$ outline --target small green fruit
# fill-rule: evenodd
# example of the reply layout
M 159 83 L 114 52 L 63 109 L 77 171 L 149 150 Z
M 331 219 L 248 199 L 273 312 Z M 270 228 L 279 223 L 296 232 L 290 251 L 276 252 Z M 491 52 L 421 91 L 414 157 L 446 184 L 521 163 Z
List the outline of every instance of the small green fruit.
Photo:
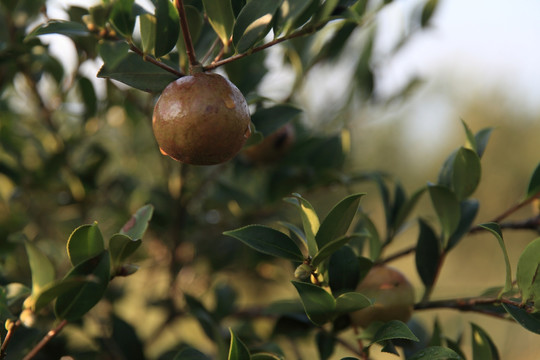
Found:
M 245 99 L 236 86 L 220 75 L 209 73 L 198 73 L 193 75 L 182 77 L 168 85 L 163 91 L 154 108 L 153 121 L 153 131 L 158 144 L 163 153 L 182 163 L 197 165 L 212 165 L 226 162 L 235 156 L 241 149 L 251 134 L 249 109 Z
M 403 274 L 397 270 L 383 265 L 383 266 L 374 266 L 358 286 L 356 290 L 372 300 L 373 305 L 350 314 L 352 324 L 365 328 L 375 321 L 387 322 L 393 320 L 399 320 L 405 322 L 409 320 L 413 312 L 414 301 L 415 299 L 413 287 Z

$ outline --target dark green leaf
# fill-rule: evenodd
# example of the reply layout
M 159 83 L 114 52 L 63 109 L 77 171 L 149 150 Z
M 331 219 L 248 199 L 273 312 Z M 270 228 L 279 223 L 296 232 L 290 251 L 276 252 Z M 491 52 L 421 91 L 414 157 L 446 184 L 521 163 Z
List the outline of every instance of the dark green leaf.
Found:
M 111 314 L 112 330 L 112 336 L 107 340 L 115 344 L 116 348 L 118 352 L 114 352 L 118 358 L 133 360 L 145 360 L 144 347 L 142 342 L 137 333 L 136 329 L 131 324 L 114 314 Z
M 52 34 L 59 34 L 67 36 L 74 38 L 91 35 L 88 30 L 83 24 L 77 22 L 61 20 L 50 20 L 45 23 L 38 26 L 27 35 L 26 39 L 33 37 L 41 35 Z
M 140 17 L 140 27 L 142 47 L 144 54 L 154 54 L 154 50 L 156 45 L 156 17 L 151 14 L 145 14 Z
M 360 200 L 364 193 L 358 193 L 346 197 L 333 207 L 321 224 L 316 234 L 316 240 L 318 248 L 321 249 L 331 242 L 339 238 L 344 236 L 349 228 L 352 221 L 357 213 Z
M 508 255 L 501 230 L 499 224 L 491 222 L 491 223 L 480 224 L 480 226 L 491 232 L 497 239 L 500 246 L 503 252 L 504 257 L 506 266 L 506 279 L 504 288 L 502 292 L 509 292 L 513 287 L 512 282 L 511 267 Z
M 358 232 L 360 231 L 369 233 L 369 257 L 372 261 L 376 261 L 379 257 L 381 253 L 382 249 L 382 243 L 377 229 L 371 220 L 366 214 L 360 213 L 361 220 L 358 224 L 356 231 Z
M 155 34 L 155 56 L 159 58 L 170 52 L 176 44 L 180 33 L 179 16 L 175 7 L 171 1 L 167 0 L 157 0 L 156 2 L 155 15 L 157 24 Z
M 120 234 L 126 235 L 133 239 L 141 239 L 147 229 L 149 223 L 152 217 L 154 208 L 152 205 L 148 204 L 138 209 L 132 216 L 123 226 L 120 231 Z
M 112 25 L 116 28 L 117 32 L 123 36 L 129 39 L 131 38 L 135 24 L 135 17 L 133 13 L 134 5 L 134 0 L 115 0 L 112 5 L 112 9 L 110 17 L 110 21 Z
M 360 293 L 356 292 L 348 292 L 339 296 L 335 299 L 336 303 L 336 307 L 335 312 L 344 314 L 352 312 L 363 309 L 373 304 L 371 302 L 367 297 Z
M 439 171 L 437 183 L 442 186 L 446 187 L 450 189 L 452 188 L 453 172 L 453 166 L 456 154 L 457 154 L 457 149 L 450 154 L 450 155 L 445 161 L 440 171 Z
M 330 294 L 320 287 L 312 284 L 294 281 L 291 281 L 296 288 L 299 294 L 306 313 L 308 317 L 315 325 L 322 326 L 333 318 L 336 305 L 335 299 Z
M 530 331 L 536 334 L 540 334 L 540 313 L 529 313 L 526 309 L 517 307 L 517 306 L 506 304 L 502 304 L 504 308 L 521 326 Z
M 234 230 L 224 232 L 224 235 L 233 237 L 241 241 L 245 244 L 258 251 L 266 254 L 296 261 L 302 261 L 303 257 L 302 252 L 291 238 L 285 234 L 279 231 L 263 225 L 248 225 L 248 226 Z
M 103 60 L 106 67 L 112 69 L 116 68 L 124 59 L 128 56 L 129 46 L 126 42 L 122 41 L 109 41 L 99 44 L 99 54 Z
M 316 332 L 315 339 L 319 355 L 320 360 L 325 360 L 329 359 L 333 352 L 336 344 L 335 338 L 333 334 L 323 330 Z
M 417 271 L 426 289 L 426 293 L 428 293 L 433 285 L 437 275 L 439 267 L 440 253 L 441 255 L 440 244 L 440 240 L 430 226 L 419 218 L 419 224 L 420 230 L 416 249 L 415 260 Z
M 182 350 L 178 353 L 176 355 L 173 360 L 211 360 L 210 358 L 201 352 L 196 349 L 189 347 Z
M 231 4 L 231 0 L 203 0 L 205 12 L 211 25 L 221 40 L 227 50 L 229 39 L 231 37 L 235 20 Z
M 95 115 L 97 110 L 97 98 L 92 82 L 88 78 L 84 77 L 80 77 L 78 80 L 78 84 L 84 104 L 85 108 L 85 117 L 91 117 Z
M 99 254 L 105 249 L 103 237 L 96 223 L 89 225 L 83 225 L 74 230 L 70 236 L 67 243 L 67 251 L 72 265 L 76 266 L 89 259 L 94 257 Z
M 168 84 L 177 79 L 175 75 L 163 69 L 143 60 L 141 57 L 133 53 L 128 53 L 126 57 L 121 60 L 116 66 L 112 66 L 106 63 L 102 66 L 97 75 L 99 78 L 107 78 L 119 81 L 125 84 L 143 91 L 158 93 L 162 91 Z
M 480 159 L 474 151 L 472 150 L 461 147 L 456 154 L 453 164 L 452 181 L 452 188 L 458 199 L 458 200 L 462 200 L 470 196 L 476 189 L 479 183 L 481 175 L 481 170 Z
M 291 238 L 296 244 L 301 251 L 305 258 L 306 257 L 308 256 L 308 252 L 306 243 L 306 239 L 304 234 L 301 229 L 296 226 L 296 225 L 286 222 L 281 222 L 280 220 L 279 224 L 283 226 L 289 230 L 290 236 Z
M 479 207 L 479 202 L 474 199 L 468 199 L 460 202 L 460 221 L 457 228 L 448 241 L 446 251 L 448 251 L 454 247 L 469 231 L 473 222 L 476 217 Z
M 397 211 L 397 215 L 396 215 L 392 225 L 392 229 L 394 233 L 398 232 L 411 212 L 414 208 L 425 191 L 427 187 L 423 187 L 419 189 L 408 199 L 403 204 Z
M 289 34 L 293 29 L 294 31 L 294 26 L 298 18 L 300 17 L 313 1 L 311 0 L 283 0 L 278 13 L 277 18 L 276 25 L 274 29 L 275 35 L 277 36 L 283 33 L 285 35 Z
M 487 333 L 481 328 L 475 324 L 471 323 L 472 334 L 473 356 L 473 360 L 499 360 L 498 352 L 493 342 Z
M 287 123 L 293 120 L 303 112 L 298 108 L 288 104 L 280 104 L 274 106 L 257 110 L 252 116 L 252 121 L 255 125 L 256 129 L 266 137 L 273 133 Z
M 216 301 L 217 302 L 213 314 L 217 319 L 221 319 L 229 315 L 234 311 L 236 306 L 237 294 L 235 290 L 230 286 L 226 284 L 218 284 L 214 289 Z
M 533 173 L 530 179 L 529 184 L 527 188 L 526 199 L 529 199 L 535 196 L 539 196 L 540 190 L 540 163 L 539 163 Z
M 272 26 L 272 21 L 277 10 L 280 5 L 282 0 L 251 0 L 241 11 L 234 26 L 233 33 L 233 43 L 238 53 L 246 52 L 250 48 L 259 41 L 263 39 L 270 30 Z
M 250 360 L 251 356 L 249 351 L 245 344 L 235 335 L 231 328 L 229 328 L 231 338 L 229 351 L 228 360 Z
M 491 133 L 493 130 L 493 128 L 486 128 L 481 130 L 475 135 L 476 145 L 476 151 L 479 157 L 481 158 L 487 146 Z
M 313 257 L 311 262 L 314 267 L 316 267 L 329 257 L 336 251 L 341 248 L 346 244 L 353 239 L 363 238 L 368 236 L 358 234 L 353 234 L 349 236 L 347 235 L 338 238 L 329 242 L 322 247 L 320 249 Z
M 421 350 L 416 353 L 411 357 L 407 360 L 463 360 L 463 358 L 451 349 L 438 346 L 432 346 Z
M 343 246 L 343 247 L 334 252 L 330 257 L 328 265 L 328 279 L 330 287 L 335 295 L 344 291 L 351 291 L 357 288 L 360 278 L 360 263 L 356 255 L 350 246 Z
M 437 214 L 445 241 L 445 245 L 450 236 L 457 228 L 461 216 L 460 213 L 460 205 L 454 193 L 444 186 L 434 185 L 429 185 L 428 189 L 432 202 L 434 208 Z
M 82 286 L 86 282 L 90 282 L 94 281 L 90 278 L 80 277 L 73 277 L 60 280 L 61 281 L 52 282 L 43 288 L 41 290 L 38 294 L 36 294 L 32 309 L 34 312 L 38 312 L 50 303 L 56 298 L 61 295 L 78 287 Z
M 190 313 L 197 319 L 203 330 L 208 337 L 216 342 L 221 336 L 218 327 L 214 319 L 211 314 L 199 300 L 194 297 L 187 294 L 184 294 L 185 301 L 189 308 Z
M 47 285 L 54 281 L 55 277 L 55 272 L 54 267 L 50 260 L 43 253 L 43 252 L 30 242 L 26 241 L 25 245 L 32 277 L 32 295 L 36 295 L 42 291 Z
M 428 0 L 425 4 L 422 10 L 421 17 L 421 26 L 424 27 L 428 26 L 431 19 L 438 5 L 438 0 Z
M 124 261 L 139 248 L 142 243 L 142 239 L 132 240 L 128 235 L 118 234 L 114 234 L 109 241 L 109 250 L 111 254 L 111 258 L 113 266 L 114 267 L 121 265 L 123 261 Z
M 516 279 L 518 287 L 522 294 L 522 302 L 525 303 L 531 300 L 535 303 L 535 308 L 540 308 L 540 288 L 540 276 L 538 276 L 538 271 L 540 267 L 540 238 L 537 238 L 528 244 L 521 254 L 518 261 Z
M 419 340 L 412 332 L 407 326 L 406 324 L 398 320 L 392 320 L 387 322 L 380 327 L 375 334 L 372 340 L 372 344 L 394 339 L 404 339 L 418 342 Z
M 248 94 L 256 91 L 261 81 L 268 71 L 266 60 L 266 52 L 261 51 L 228 63 L 225 67 L 229 80 L 236 85 L 243 94 Z M 252 115 L 252 122 L 257 119 L 256 127 L 261 126 L 264 131 L 265 127 L 269 125 L 277 130 L 276 124 L 280 123 L 284 123 L 288 122 L 278 118 L 261 119 L 266 121 L 258 121 L 257 118 L 258 117 L 257 113 L 265 109 L 260 109 Z M 245 76 L 246 72 L 250 74 L 249 76 Z M 293 107 L 286 105 L 288 109 Z
M 281 356 L 269 353 L 257 353 L 251 355 L 251 360 L 283 360 L 283 357 Z
M 76 278 L 90 276 L 96 281 L 85 282 L 61 294 L 57 299 L 55 305 L 55 312 L 58 318 L 70 321 L 76 320 L 85 314 L 100 301 L 104 294 L 110 278 L 110 254 L 105 250 L 96 256 L 76 265 L 66 276 L 65 279 Z
M 306 238 L 308 249 L 309 255 L 313 256 L 317 253 L 318 249 L 317 244 L 315 240 L 315 235 L 318 231 L 320 226 L 320 222 L 318 217 L 312 205 L 305 199 L 298 194 L 294 194 L 293 193 L 294 197 L 285 198 L 285 202 L 286 201 L 298 207 L 302 220 L 304 232 Z

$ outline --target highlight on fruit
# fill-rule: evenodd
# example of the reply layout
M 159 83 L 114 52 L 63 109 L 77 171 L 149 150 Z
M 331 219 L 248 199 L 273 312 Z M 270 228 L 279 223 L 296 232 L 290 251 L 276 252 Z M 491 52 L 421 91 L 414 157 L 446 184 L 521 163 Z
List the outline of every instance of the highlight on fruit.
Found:
M 162 153 L 180 162 L 195 165 L 213 165 L 223 163 L 230 160 L 240 151 L 251 134 L 250 125 L 251 120 L 247 103 L 244 97 L 237 87 L 227 79 L 218 74 L 212 73 L 198 73 L 182 77 L 169 84 L 161 94 L 155 106 L 153 115 L 152 124 L 154 135 Z

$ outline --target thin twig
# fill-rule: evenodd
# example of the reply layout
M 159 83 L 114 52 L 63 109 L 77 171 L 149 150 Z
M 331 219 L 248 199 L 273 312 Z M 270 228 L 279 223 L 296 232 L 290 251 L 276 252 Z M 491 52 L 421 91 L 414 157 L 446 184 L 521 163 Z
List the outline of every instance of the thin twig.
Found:
M 186 49 L 186 53 L 188 57 L 190 66 L 190 74 L 193 67 L 197 67 L 199 64 L 196 58 L 195 52 L 192 40 L 190 33 L 186 14 L 183 3 L 183 0 L 175 0 L 174 2 L 179 14 L 180 24 L 185 45 Z
M 495 312 L 480 308 L 477 306 L 486 305 L 500 305 L 505 304 L 515 306 L 524 309 L 528 312 L 533 311 L 534 307 L 530 305 L 504 298 L 464 298 L 460 299 L 453 299 L 432 301 L 415 304 L 414 309 L 417 310 L 424 310 L 446 308 L 462 311 L 475 312 L 494 316 L 501 319 L 505 314 Z
M 132 43 L 129 43 L 130 49 L 132 51 L 143 58 L 143 60 L 151 63 L 179 77 L 185 76 L 185 74 L 177 70 L 158 60 L 157 60 L 150 56 L 146 54 Z
M 21 324 L 21 322 L 19 318 L 18 320 L 11 324 L 5 337 L 0 349 L 0 359 L 4 359 L 7 355 L 7 347 L 12 338 L 15 331 Z
M 222 44 L 221 41 L 219 38 L 216 38 L 214 42 L 212 44 L 209 49 L 206 53 L 201 60 L 201 63 L 203 64 L 208 60 L 215 49 L 219 44 Z M 222 45 L 222 49 L 223 49 L 223 45 Z
M 29 360 L 35 357 L 51 339 L 55 337 L 67 324 L 67 320 L 62 320 L 64 321 L 60 322 L 58 326 L 48 332 L 36 346 L 22 359 L 24 360 Z

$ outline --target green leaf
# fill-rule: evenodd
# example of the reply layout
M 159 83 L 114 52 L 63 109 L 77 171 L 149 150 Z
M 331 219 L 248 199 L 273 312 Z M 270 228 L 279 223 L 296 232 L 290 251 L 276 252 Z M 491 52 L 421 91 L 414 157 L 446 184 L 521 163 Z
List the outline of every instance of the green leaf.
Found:
M 393 222 L 391 228 L 394 233 L 397 233 L 420 199 L 423 194 L 426 190 L 426 187 L 422 187 L 412 194 L 410 198 L 405 201 L 402 206 L 397 209 L 397 213 Z
M 251 119 L 257 130 L 262 133 L 265 137 L 273 133 L 287 123 L 293 120 L 301 114 L 302 110 L 287 104 L 281 104 L 270 107 L 259 109 L 253 114 Z
M 478 212 L 479 206 L 479 202 L 474 199 L 468 199 L 460 202 L 460 220 L 457 228 L 454 232 L 449 239 L 446 247 L 446 251 L 448 251 L 454 247 L 470 230 L 471 226 L 475 219 Z
M 335 295 L 344 291 L 353 291 L 358 285 L 360 278 L 360 261 L 350 246 L 343 246 L 343 247 L 334 252 L 330 257 L 328 264 L 328 279 L 329 285 Z
M 434 208 L 437 214 L 445 241 L 445 245 L 450 236 L 457 228 L 460 218 L 460 205 L 454 193 L 446 187 L 438 185 L 428 185 L 428 189 L 432 202 Z
M 406 324 L 398 320 L 391 320 L 391 321 L 384 323 L 377 331 L 373 337 L 372 341 L 370 345 L 374 343 L 378 343 L 389 340 L 398 339 L 403 339 L 418 342 L 419 340 L 412 332 L 407 326 Z
M 26 37 L 26 39 L 37 36 L 41 35 L 52 34 L 59 34 L 74 38 L 82 37 L 90 35 L 90 33 L 86 27 L 82 24 L 78 22 L 61 20 L 50 20 L 45 23 L 38 26 L 29 33 Z
M 287 235 L 279 231 L 263 225 L 250 225 L 234 230 L 225 232 L 222 234 L 236 238 L 252 248 L 262 253 L 291 260 L 296 261 L 302 261 L 303 257 L 302 253 L 294 241 Z
M 465 131 L 467 140 L 466 145 L 469 148 L 473 150 L 477 153 L 477 145 L 475 136 L 468 125 L 467 125 L 465 121 L 461 120 L 463 126 Z
M 9 283 L 3 287 L 5 290 L 5 299 L 7 303 L 7 306 L 11 306 L 18 301 L 31 295 L 32 290 L 23 284 L 19 283 Z
M 367 235 L 357 234 L 349 235 L 345 235 L 327 243 L 313 256 L 311 264 L 316 267 L 329 257 L 336 251 L 341 248 L 346 244 L 353 239 L 357 239 L 361 238 L 368 237 Z
M 296 206 L 300 209 L 300 213 L 302 220 L 304 232 L 306 238 L 308 249 L 309 255 L 313 256 L 317 253 L 318 249 L 317 244 L 315 240 L 315 234 L 318 232 L 320 225 L 319 219 L 312 205 L 305 199 L 300 195 L 295 193 L 293 195 L 294 197 L 285 198 L 285 202 L 286 201 Z
M 486 148 L 490 137 L 493 130 L 493 128 L 489 127 L 491 128 L 486 128 L 481 130 L 475 135 L 476 147 L 476 152 L 480 158 L 481 158 Z
M 49 284 L 54 281 L 55 275 L 54 267 L 51 261 L 47 258 L 43 252 L 30 242 L 26 241 L 25 245 L 32 277 L 32 295 L 35 296 L 45 287 Z
M 421 219 L 419 219 L 419 225 L 420 229 L 418 239 L 415 256 L 415 262 L 418 273 L 426 289 L 426 294 L 428 294 L 434 283 L 438 272 L 441 252 L 440 245 L 440 240 L 430 226 Z
M 464 360 L 461 356 L 451 349 L 439 346 L 431 346 L 426 348 L 419 351 L 412 356 L 407 359 L 409 360 Z
M 180 33 L 179 15 L 175 7 L 171 1 L 167 0 L 156 0 L 155 15 L 158 26 L 156 27 L 155 36 L 155 56 L 159 58 L 170 52 L 176 44 Z
M 144 54 L 154 54 L 154 50 L 156 45 L 156 17 L 151 14 L 144 14 L 140 16 L 140 29 L 141 35 L 142 49 Z
M 540 313 L 529 313 L 526 309 L 522 308 L 512 305 L 502 303 L 504 308 L 521 326 L 530 331 L 536 334 L 540 334 Z
M 346 197 L 333 207 L 320 226 L 316 234 L 316 240 L 318 248 L 321 249 L 331 242 L 344 236 L 349 228 L 351 223 L 355 216 L 358 210 L 360 200 L 364 193 L 358 193 Z
M 270 30 L 272 26 L 272 21 L 276 12 L 280 5 L 282 0 L 250 0 L 243 8 L 239 14 L 233 29 L 233 43 L 238 53 L 246 52 L 250 48 L 259 41 L 263 39 Z
M 439 0 L 428 0 L 424 5 L 422 10 L 421 17 L 421 26 L 424 27 L 428 26 L 431 19 L 438 5 Z
M 356 231 L 368 232 L 369 236 L 369 257 L 372 261 L 376 261 L 379 257 L 382 251 L 382 242 L 379 235 L 378 231 L 376 227 L 371 220 L 366 214 L 360 213 L 360 219 L 361 219 L 356 228 Z
M 226 51 L 228 48 L 228 43 L 232 33 L 235 19 L 231 4 L 231 0 L 203 0 L 204 10 L 212 27 L 222 42 Z
M 287 35 L 295 28 L 295 24 L 298 18 L 300 17 L 313 1 L 311 0 L 283 0 L 278 13 L 277 14 L 276 26 L 274 28 L 275 35 L 277 36 L 281 34 Z
M 132 240 L 128 235 L 119 234 L 115 234 L 110 238 L 109 243 L 109 249 L 113 266 L 114 267 L 121 265 L 123 261 L 124 261 L 138 249 L 142 243 L 142 239 Z
M 129 49 L 129 45 L 124 41 L 106 41 L 99 44 L 99 54 L 103 60 L 105 65 L 110 68 L 114 68 L 118 66 L 128 55 Z
M 114 26 L 118 33 L 130 40 L 132 35 L 135 24 L 135 17 L 133 13 L 134 5 L 134 0 L 117 0 L 113 2 L 112 7 L 110 18 L 110 23 Z
M 64 279 L 77 278 L 90 276 L 96 281 L 82 283 L 58 296 L 55 305 L 55 312 L 58 318 L 73 321 L 79 319 L 101 300 L 106 290 L 110 277 L 110 255 L 106 249 L 96 256 L 76 265 L 66 276 Z
M 177 353 L 173 360 L 211 360 L 210 358 L 201 352 L 196 349 L 189 347 L 187 347 Z
M 501 230 L 499 224 L 491 222 L 491 223 L 480 224 L 481 227 L 489 231 L 496 237 L 503 252 L 504 257 L 506 266 L 506 279 L 505 284 L 502 294 L 511 290 L 513 286 L 512 283 L 511 267 L 508 255 Z
M 251 355 L 251 360 L 283 360 L 283 356 L 282 358 L 281 356 L 269 353 L 257 353 Z
M 473 360 L 499 360 L 498 352 L 493 342 L 487 333 L 481 328 L 475 324 L 471 323 L 472 334 Z
M 245 344 L 238 338 L 231 328 L 229 328 L 230 336 L 231 336 L 228 360 L 250 360 L 251 356 L 249 351 Z
M 89 225 L 83 225 L 75 229 L 70 236 L 67 243 L 67 251 L 72 265 L 75 266 L 89 259 L 94 257 L 100 253 L 105 249 L 103 237 L 96 223 Z
M 169 84 L 177 79 L 175 75 L 142 59 L 142 58 L 134 53 L 129 53 L 114 66 L 111 65 L 106 62 L 98 72 L 97 77 L 102 78 L 107 78 L 119 81 L 125 84 L 143 91 L 150 92 L 159 93 Z
M 458 199 L 458 200 L 462 200 L 470 196 L 476 189 L 480 181 L 481 173 L 481 168 L 480 159 L 474 151 L 472 150 L 461 147 L 457 152 L 454 158 L 452 176 L 452 188 Z
M 73 277 L 71 278 L 63 279 L 59 281 L 49 283 L 48 285 L 41 289 L 41 290 L 35 297 L 32 308 L 33 312 L 38 312 L 50 303 L 56 298 L 61 295 L 80 286 L 84 283 L 93 280 L 83 277 Z
M 97 110 L 97 105 L 98 101 L 92 82 L 88 78 L 84 77 L 78 77 L 78 85 L 85 108 L 85 117 L 91 117 L 95 115 Z
M 540 163 L 539 163 L 533 173 L 530 179 L 526 194 L 526 199 L 529 199 L 535 196 L 540 196 Z
M 356 292 L 348 292 L 339 296 L 335 299 L 336 303 L 335 311 L 338 313 L 348 313 L 363 309 L 373 304 L 371 303 L 369 298 L 360 293 Z
M 333 318 L 336 306 L 336 302 L 333 296 L 320 287 L 312 284 L 294 281 L 291 281 L 296 288 L 299 294 L 307 316 L 315 325 L 322 326 Z
M 296 226 L 296 225 L 286 222 L 284 222 L 280 221 L 279 224 L 283 226 L 289 230 L 290 236 L 291 238 L 296 244 L 301 251 L 305 258 L 306 257 L 308 256 L 308 252 L 306 243 L 306 239 L 304 234 L 301 229 Z
M 138 209 L 125 224 L 124 224 L 119 233 L 128 236 L 132 239 L 141 239 L 146 231 L 149 223 L 152 217 L 154 208 L 152 205 L 148 204 Z
M 322 329 L 315 334 L 315 340 L 320 360 L 327 360 L 330 358 L 334 351 L 336 343 L 335 334 L 326 331 Z
M 518 261 L 516 279 L 518 287 L 521 291 L 522 297 L 522 303 L 525 303 L 531 300 L 533 301 L 536 309 L 540 309 L 540 301 L 536 302 L 540 297 L 540 277 L 538 274 L 540 267 L 540 258 L 538 254 L 540 253 L 540 238 L 537 238 L 527 245 L 521 254 Z
M 204 22 L 203 16 L 196 7 L 189 5 L 185 5 L 184 8 L 188 24 L 189 31 L 193 44 L 197 44 L 197 41 L 201 35 L 201 31 L 203 30 Z M 181 68 L 187 70 L 189 66 L 189 60 L 187 56 L 185 43 L 183 35 L 177 36 L 176 49 L 180 57 Z M 207 33 L 211 32 L 213 37 L 214 32 L 210 28 Z M 233 80 L 229 78 L 236 86 L 237 84 Z M 182 35 L 182 31 L 181 27 L 179 31 Z

